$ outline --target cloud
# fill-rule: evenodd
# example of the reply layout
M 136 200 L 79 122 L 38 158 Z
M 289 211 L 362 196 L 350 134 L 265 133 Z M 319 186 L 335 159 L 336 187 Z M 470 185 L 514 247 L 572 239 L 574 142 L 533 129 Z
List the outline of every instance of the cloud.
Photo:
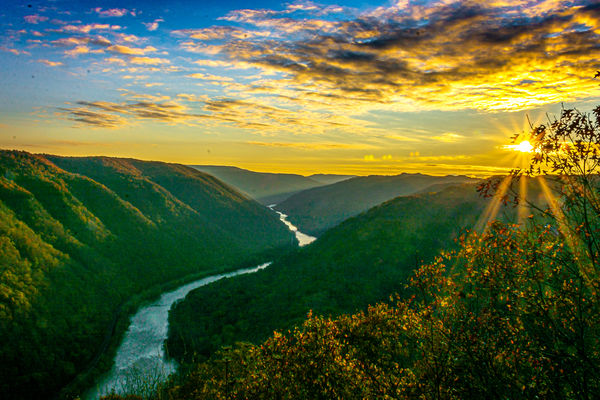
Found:
M 68 32 L 86 34 L 93 30 L 103 30 L 110 31 L 119 30 L 123 28 L 118 25 L 103 24 L 95 23 L 79 25 L 65 25 L 56 31 L 63 32 Z
M 385 154 L 383 155 L 379 158 L 372 154 L 366 154 L 368 155 L 364 155 L 362 160 L 366 162 L 384 161 L 389 162 L 393 160 L 395 158 L 390 154 Z
M 158 19 L 156 19 L 152 22 L 142 22 L 142 23 L 146 28 L 149 31 L 155 31 L 158 29 L 159 23 L 160 22 L 164 22 L 164 19 L 160 18 Z
M 39 59 L 37 61 L 51 67 L 60 66 L 64 65 L 62 62 L 46 60 L 47 59 Z
M 315 135 L 326 130 L 337 129 L 348 129 L 355 130 L 361 123 L 342 116 L 311 113 L 305 110 L 290 110 L 255 102 L 231 99 L 211 99 L 207 96 L 200 96 L 181 93 L 174 99 L 166 95 L 152 95 L 135 93 L 124 90 L 123 96 L 127 97 L 129 101 L 117 102 L 95 101 L 96 102 L 81 101 L 75 102 L 73 107 L 60 107 L 60 112 L 68 118 L 83 124 L 106 127 L 116 127 L 133 122 L 139 118 L 158 120 L 174 124 L 197 124 L 202 123 L 205 127 L 208 121 L 220 125 L 231 125 L 265 135 L 283 131 L 298 133 L 303 131 Z M 191 103 L 199 112 L 192 112 L 189 106 L 184 105 L 181 100 Z M 328 148 L 342 148 L 342 144 L 328 145 Z M 369 144 L 363 144 L 359 148 L 371 148 Z M 349 146 L 343 148 L 355 148 L 353 144 Z M 104 121 L 101 116 L 106 116 Z
M 106 49 L 107 51 L 118 54 L 127 55 L 143 55 L 150 52 L 155 52 L 157 49 L 151 46 L 146 46 L 146 48 L 136 48 L 120 45 L 112 45 Z
M 203 110 L 214 119 L 224 123 L 228 123 L 241 128 L 249 129 L 261 134 L 270 134 L 285 131 L 297 134 L 302 133 L 314 135 L 320 134 L 326 131 L 343 130 L 355 132 L 359 129 L 365 129 L 365 124 L 360 121 L 341 115 L 329 112 L 318 112 L 305 109 L 293 109 L 276 106 L 266 103 L 264 99 L 242 99 L 225 98 L 221 99 L 212 99 L 205 101 Z
M 128 60 L 131 64 L 140 65 L 153 65 L 170 64 L 170 60 L 164 58 L 148 57 L 132 57 Z
M 342 143 L 322 142 L 269 142 L 249 141 L 245 143 L 260 146 L 267 147 L 271 147 L 292 148 L 304 150 L 324 150 L 347 149 L 357 149 L 359 150 L 372 147 L 372 146 L 361 144 Z
M 464 136 L 459 134 L 453 133 L 443 133 L 442 135 L 432 136 L 431 138 L 434 140 L 446 143 L 452 143 L 460 141 L 464 138 Z
M 114 32 L 113 35 L 117 40 L 118 41 L 125 42 L 136 43 L 146 40 L 133 34 L 127 34 Z
M 69 119 L 86 126 L 109 128 L 116 128 L 127 124 L 130 119 L 146 119 L 157 120 L 170 123 L 181 123 L 201 119 L 205 117 L 204 115 L 189 113 L 186 107 L 176 102 L 156 102 L 148 101 L 126 102 L 120 103 L 100 101 L 93 102 L 81 101 L 77 101 L 75 107 L 65 107 L 59 108 L 59 111 Z
M 249 30 L 231 26 L 213 26 L 213 27 L 198 29 L 190 29 L 176 30 L 171 33 L 177 36 L 183 36 L 198 40 L 205 41 L 227 39 L 238 39 L 243 40 L 254 37 L 266 37 L 270 36 L 270 32 L 266 31 L 260 31 L 256 30 L 252 31 Z
M 177 33 L 187 38 L 180 46 L 187 51 L 218 56 L 222 61 L 234 63 L 242 62 L 260 68 L 277 71 L 281 75 L 263 86 L 285 86 L 326 105 L 336 98 L 337 107 L 393 107 L 406 110 L 430 109 L 521 110 L 556 102 L 583 99 L 600 93 L 598 85 L 590 78 L 600 65 L 600 7 L 592 0 L 568 1 L 549 1 L 437 2 L 401 2 L 389 7 L 381 7 L 361 13 L 347 12 L 340 18 L 322 19 L 317 14 L 322 7 L 309 3 L 299 3 L 282 11 L 245 9 L 230 12 L 223 20 L 255 27 L 251 30 L 227 26 L 196 30 L 182 30 Z M 238 37 L 242 32 L 254 32 L 246 37 Z M 297 19 L 294 12 L 308 13 Z
M 73 48 L 74 49 L 67 50 L 63 53 L 67 56 L 72 57 L 76 57 L 80 55 L 90 53 L 91 51 L 89 47 L 85 45 L 80 45 Z
M 15 55 L 32 55 L 28 51 L 15 49 L 16 48 L 9 48 L 4 46 L 0 46 L 0 50 L 2 51 L 9 52 Z
M 110 46 L 111 42 L 107 39 L 101 36 L 97 35 L 98 36 L 90 37 L 76 36 L 58 39 L 51 41 L 51 45 L 52 44 L 59 46 L 72 46 L 85 45 L 90 44 L 102 47 Z
M 206 95 L 200 95 L 185 93 L 180 93 L 176 96 L 190 102 L 202 102 L 210 100 L 210 97 Z
M 41 16 L 37 14 L 33 14 L 35 15 L 30 15 L 24 16 L 24 20 L 28 23 L 33 24 L 39 24 L 40 22 L 44 22 L 48 20 L 49 18 L 45 16 Z
M 127 14 L 129 10 L 125 9 L 121 9 L 117 8 L 112 9 L 102 10 L 103 9 L 99 7 L 92 9 L 101 17 L 121 17 Z
M 109 58 L 105 58 L 104 61 L 111 64 L 117 64 L 121 66 L 126 66 L 127 64 L 128 63 L 124 60 L 120 58 L 112 57 L 107 57 Z
M 233 80 L 232 78 L 228 77 L 214 75 L 210 74 L 198 73 L 195 73 L 186 75 L 188 77 L 204 80 L 213 81 L 228 82 L 232 82 Z

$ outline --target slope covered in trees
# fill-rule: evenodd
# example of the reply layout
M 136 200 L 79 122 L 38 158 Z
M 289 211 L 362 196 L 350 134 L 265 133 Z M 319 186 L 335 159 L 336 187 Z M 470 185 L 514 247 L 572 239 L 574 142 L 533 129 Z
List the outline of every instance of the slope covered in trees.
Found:
M 161 394 L 170 400 L 231 399 L 372 399 L 383 398 L 406 399 L 595 399 L 600 388 L 600 356 L 600 303 L 597 292 L 598 270 L 591 277 L 579 265 L 578 258 L 550 228 L 538 225 L 525 232 L 514 226 L 497 223 L 484 234 L 465 237 L 456 253 L 447 255 L 419 268 L 410 279 L 409 286 L 414 295 L 407 299 L 398 298 L 390 304 L 379 304 L 359 313 L 331 318 L 310 315 L 303 325 L 291 331 L 276 333 L 260 345 L 242 344 L 222 351 L 212 360 L 195 366 L 185 378 L 173 382 Z
M 0 151 L 0 358 L 0 391 L 6 399 L 48 398 L 72 380 L 76 374 L 89 365 L 103 346 L 121 306 L 133 295 L 149 288 L 189 275 L 230 269 L 254 262 L 281 247 L 289 246 L 291 235 L 273 213 L 210 176 L 180 165 L 111 158 L 67 158 L 10 151 Z
M 540 195 L 545 199 L 528 210 L 533 213 L 516 225 L 493 221 L 482 233 L 468 232 L 461 236 L 456 251 L 448 251 L 416 269 L 406 286 L 410 294 L 354 314 L 331 318 L 309 315 L 301 327 L 282 333 L 276 332 L 262 344 L 239 343 L 233 348 L 223 349 L 211 360 L 193 366 L 187 374 L 175 378 L 157 393 L 157 397 L 173 400 L 192 399 L 253 399 L 332 398 L 355 399 L 374 398 L 423 399 L 596 399 L 600 390 L 600 184 L 597 175 L 600 157 L 600 106 L 591 117 L 576 110 L 563 110 L 560 118 L 534 128 L 530 135 L 535 150 L 528 170 L 514 170 L 509 177 L 485 182 L 478 189 L 483 195 L 495 194 L 505 201 L 523 203 L 522 193 L 535 183 L 532 199 Z M 521 193 L 504 190 L 511 182 L 521 189 Z M 539 175 L 535 181 L 523 178 L 533 173 Z
M 235 167 L 227 166 L 193 165 L 191 167 L 212 175 L 232 186 L 263 204 L 268 205 L 280 202 L 295 193 L 311 188 L 324 185 L 342 180 L 348 178 L 345 176 L 320 174 L 315 176 L 315 179 L 295 174 L 273 173 L 255 172 Z
M 478 180 L 462 176 L 445 176 L 441 177 L 418 174 L 403 174 L 394 176 L 376 176 L 356 177 L 333 184 L 314 188 L 303 191 L 292 196 L 277 205 L 277 209 L 289 215 L 289 220 L 301 230 L 314 236 L 318 236 L 328 229 L 347 219 L 395 197 L 412 194 L 425 190 L 429 187 L 434 191 L 441 190 L 439 184 L 450 184 L 474 182 Z
M 420 261 L 431 261 L 441 249 L 452 248 L 462 228 L 475 226 L 487 202 L 479 196 L 474 184 L 464 184 L 448 188 L 438 193 L 401 197 L 391 200 L 341 224 L 327 232 L 313 244 L 281 259 L 265 270 L 253 275 L 224 280 L 191 292 L 184 301 L 177 304 L 170 313 L 170 331 L 167 347 L 171 355 L 187 361 L 195 355 L 206 357 L 220 347 L 240 340 L 258 342 L 266 338 L 276 329 L 287 329 L 302 321 L 309 310 L 321 315 L 336 315 L 357 310 L 386 299 L 393 293 L 402 291 L 405 280 Z

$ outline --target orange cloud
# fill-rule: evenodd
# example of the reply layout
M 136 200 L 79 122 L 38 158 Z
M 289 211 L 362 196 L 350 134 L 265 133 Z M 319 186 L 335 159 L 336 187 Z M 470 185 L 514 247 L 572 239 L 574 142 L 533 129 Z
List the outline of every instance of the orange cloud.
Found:
M 157 49 L 151 46 L 146 46 L 146 48 L 136 48 L 120 45 L 111 45 L 106 50 L 110 52 L 119 54 L 128 55 L 143 55 L 150 52 L 155 52 Z
M 311 3 L 293 5 L 282 11 L 245 9 L 231 12 L 222 20 L 252 25 L 258 29 L 253 31 L 230 26 L 216 27 L 200 30 L 180 30 L 178 34 L 190 39 L 181 43 L 181 47 L 191 52 L 209 54 L 222 57 L 224 62 L 241 63 L 285 74 L 265 82 L 260 86 L 285 87 L 327 105 L 334 98 L 338 107 L 345 104 L 347 109 L 361 107 L 401 107 L 406 110 L 435 109 L 521 110 L 561 101 L 572 101 L 600 94 L 599 86 L 591 80 L 591 73 L 599 68 L 600 50 L 600 20 L 597 7 L 590 1 L 580 1 L 577 6 L 566 7 L 569 2 L 548 0 L 539 2 L 523 1 L 466 2 L 459 7 L 452 2 L 419 3 L 401 2 L 389 7 L 381 7 L 340 20 L 319 18 L 319 13 L 332 12 Z M 294 18 L 292 14 L 298 10 L 312 13 L 312 18 Z M 241 39 L 238 35 L 244 32 L 254 32 Z
M 65 65 L 61 62 L 51 61 L 50 60 L 42 59 L 37 60 L 37 61 L 51 67 L 60 66 Z

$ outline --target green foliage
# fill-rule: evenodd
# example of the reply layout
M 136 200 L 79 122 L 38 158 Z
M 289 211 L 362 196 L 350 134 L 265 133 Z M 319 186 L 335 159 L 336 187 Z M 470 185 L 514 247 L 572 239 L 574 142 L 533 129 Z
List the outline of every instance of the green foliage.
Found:
M 474 226 L 486 203 L 475 191 L 475 185 L 453 186 L 439 193 L 397 198 L 347 221 L 329 231 L 310 246 L 282 258 L 266 269 L 255 274 L 220 281 L 193 291 L 185 299 L 174 306 L 169 315 L 170 330 L 167 345 L 170 355 L 186 363 L 197 357 L 206 358 L 221 347 L 239 341 L 259 342 L 267 338 L 276 329 L 286 329 L 302 323 L 309 309 L 320 315 L 336 315 L 354 312 L 376 302 L 385 301 L 391 293 L 403 291 L 403 284 L 416 266 L 423 261 L 431 261 L 441 249 L 454 247 L 462 227 Z
M 417 269 L 407 285 L 410 296 L 398 296 L 394 304 L 382 303 L 363 312 L 331 318 L 308 316 L 303 325 L 283 333 L 275 333 L 260 345 L 238 344 L 233 349 L 223 349 L 214 358 L 196 365 L 183 379 L 173 380 L 165 399 L 362 399 L 366 398 L 429 399 L 595 399 L 600 391 L 600 271 L 598 247 L 600 213 L 596 201 L 599 195 L 596 172 L 599 160 L 597 143 L 600 139 L 600 108 L 596 108 L 593 117 L 567 110 L 547 128 L 536 127 L 533 131 L 539 153 L 534 156 L 531 172 L 548 168 L 557 175 L 555 184 L 546 183 L 551 177 L 540 177 L 535 182 L 547 197 L 544 204 L 531 204 L 540 212 L 523 225 L 492 222 L 483 233 L 465 232 L 456 251 L 447 252 Z M 515 201 L 528 202 L 532 200 L 515 193 Z M 522 178 L 522 171 L 515 171 L 513 177 Z M 486 182 L 483 191 L 495 186 Z
M 289 220 L 302 231 L 317 236 L 345 220 L 393 198 L 422 192 L 437 192 L 451 184 L 476 182 L 477 180 L 461 176 L 452 176 L 438 177 L 419 174 L 402 174 L 395 176 L 375 176 L 357 177 L 329 185 L 306 190 L 299 193 L 278 204 L 277 209 L 289 215 Z
M 262 256 L 290 243 L 291 234 L 281 224 L 275 214 L 209 176 L 189 168 L 177 165 L 108 158 L 64 158 L 52 156 L 37 156 L 22 152 L 1 151 L 0 156 L 0 322 L 0 389 L 6 399 L 46 398 L 56 393 L 79 373 L 98 365 L 100 354 L 110 346 L 114 331 L 126 310 L 121 305 L 141 291 L 193 274 L 222 271 L 255 262 Z
M 548 226 L 534 226 L 527 233 L 511 225 L 495 223 L 486 234 L 472 233 L 462 238 L 460 249 L 418 269 L 409 283 L 415 294 L 408 299 L 398 298 L 394 305 L 380 304 L 353 315 L 344 315 L 335 319 L 309 316 L 302 326 L 284 334 L 276 333 L 261 345 L 239 344 L 233 349 L 221 351 L 213 360 L 197 365 L 181 382 L 172 382 L 168 399 L 345 399 L 386 398 L 469 399 L 594 398 L 600 389 L 600 314 L 598 294 L 593 285 L 588 285 L 577 266 L 578 258 Z

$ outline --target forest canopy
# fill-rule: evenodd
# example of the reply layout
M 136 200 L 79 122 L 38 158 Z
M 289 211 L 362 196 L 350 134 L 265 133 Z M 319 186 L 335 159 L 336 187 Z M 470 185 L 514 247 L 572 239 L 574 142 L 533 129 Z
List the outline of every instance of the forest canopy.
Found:
M 409 298 L 397 297 L 389 304 L 380 303 L 363 312 L 331 318 L 309 314 L 302 325 L 286 332 L 276 332 L 261 344 L 240 343 L 233 347 L 223 349 L 209 361 L 195 365 L 186 375 L 174 378 L 156 396 L 171 399 L 281 399 L 304 398 L 320 399 L 405 398 L 454 399 L 477 398 L 510 399 L 593 399 L 600 390 L 600 298 L 599 232 L 600 214 L 597 172 L 600 135 L 600 106 L 591 115 L 568 109 L 563 110 L 559 118 L 532 129 L 530 139 L 534 150 L 531 165 L 495 182 L 490 180 L 480 188 L 483 194 L 494 195 L 494 201 L 528 202 L 510 189 L 534 174 L 543 174 L 548 199 L 544 205 L 528 204 L 531 213 L 520 225 L 493 221 L 481 232 L 469 231 L 462 236 L 457 250 L 444 252 L 432 262 L 418 267 L 406 285 L 414 292 Z

